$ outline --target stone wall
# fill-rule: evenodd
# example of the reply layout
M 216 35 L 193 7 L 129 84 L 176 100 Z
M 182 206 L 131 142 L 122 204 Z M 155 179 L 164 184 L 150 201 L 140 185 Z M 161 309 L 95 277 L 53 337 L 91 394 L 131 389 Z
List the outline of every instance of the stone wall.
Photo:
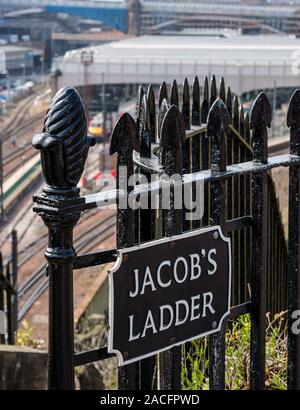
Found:
M 17 346 L 0 345 L 0 390 L 28 390 L 37 389 L 42 390 L 46 389 L 47 383 L 47 352 L 44 352 L 30 348 Z

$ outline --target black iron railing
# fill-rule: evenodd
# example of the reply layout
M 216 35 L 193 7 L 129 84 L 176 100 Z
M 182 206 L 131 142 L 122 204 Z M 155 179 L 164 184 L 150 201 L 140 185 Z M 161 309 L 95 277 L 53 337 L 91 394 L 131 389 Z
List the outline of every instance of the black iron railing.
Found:
M 43 171 L 46 184 L 42 193 L 34 197 L 34 210 L 41 215 L 49 230 L 49 245 L 46 252 L 49 280 L 49 389 L 74 389 L 74 367 L 110 357 L 106 348 L 74 354 L 73 323 L 72 270 L 116 261 L 118 249 L 210 225 L 221 225 L 223 232 L 232 237 L 232 304 L 230 320 L 246 313 L 251 314 L 251 360 L 250 367 L 251 389 L 263 389 L 265 381 L 265 356 L 266 312 L 274 314 L 288 308 L 289 333 L 288 388 L 300 389 L 299 337 L 291 332 L 292 313 L 300 307 L 298 277 L 299 261 L 299 204 L 300 130 L 299 121 L 300 115 L 299 90 L 295 92 L 290 102 L 288 113 L 288 125 L 291 129 L 291 142 L 290 155 L 268 158 L 267 131 L 271 124 L 271 108 L 266 96 L 262 92 L 256 99 L 249 114 L 245 115 L 236 95 L 233 97 L 229 87 L 227 92 L 222 78 L 218 93 L 216 80 L 213 76 L 210 86 L 206 77 L 201 96 L 198 78 L 194 80 L 191 98 L 188 81 L 183 82 L 181 104 L 177 82 L 173 82 L 169 99 L 167 85 L 162 82 L 156 107 L 154 88 L 149 85 L 146 94 L 141 86 L 138 94 L 136 119 L 125 113 L 119 120 L 111 136 L 110 154 L 117 154 L 117 171 L 121 165 L 128 169 L 125 182 L 117 173 L 117 190 L 80 197 L 77 186 L 92 139 L 87 136 L 85 112 L 80 97 L 73 88 L 61 89 L 53 99 L 46 117 L 43 134 L 34 137 L 33 146 L 41 150 Z M 181 360 L 184 349 L 175 347 L 166 352 L 119 369 L 119 389 L 177 389 L 181 387 Z M 73 245 L 73 229 L 82 213 L 115 202 L 117 206 L 117 228 L 116 249 L 85 255 L 77 255 Z M 173 195 L 168 209 L 162 209 L 160 176 L 165 173 L 170 176 L 176 173 L 183 176 L 183 185 L 192 185 L 190 201 L 196 199 L 196 181 L 204 181 L 204 214 L 201 220 L 188 221 L 183 217 L 184 211 L 175 207 Z M 270 171 L 281 166 L 290 168 L 289 229 L 289 256 Z M 210 389 L 225 389 L 225 338 L 226 322 L 220 332 L 210 336 L 209 363 Z M 158 207 L 147 209 L 120 208 L 120 201 L 132 194 L 150 197 L 155 191 Z M 148 178 L 155 175 L 154 182 L 124 189 L 119 188 L 136 172 Z

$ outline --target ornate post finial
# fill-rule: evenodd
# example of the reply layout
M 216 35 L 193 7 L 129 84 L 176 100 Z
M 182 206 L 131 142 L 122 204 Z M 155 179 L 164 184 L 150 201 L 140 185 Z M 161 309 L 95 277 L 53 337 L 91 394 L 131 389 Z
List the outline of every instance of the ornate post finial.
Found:
M 74 188 L 78 183 L 83 171 L 89 147 L 95 144 L 94 138 L 87 135 L 87 122 L 86 115 L 82 100 L 75 88 L 67 87 L 59 90 L 54 97 L 51 102 L 45 118 L 43 133 L 34 136 L 32 142 L 33 147 L 41 151 L 42 164 L 43 174 L 48 188 Z

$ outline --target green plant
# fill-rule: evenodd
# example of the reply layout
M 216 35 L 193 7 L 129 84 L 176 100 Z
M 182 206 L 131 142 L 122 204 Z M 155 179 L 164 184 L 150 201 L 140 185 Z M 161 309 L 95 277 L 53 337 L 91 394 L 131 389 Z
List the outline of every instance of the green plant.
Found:
M 192 342 L 190 348 L 186 351 L 185 360 L 182 372 L 182 383 L 185 389 L 192 390 L 199 389 L 208 390 L 209 385 L 208 384 L 209 381 L 207 373 L 208 373 L 208 342 L 207 338 L 201 338 L 203 339 L 198 339 Z
M 249 389 L 250 385 L 249 375 L 250 361 L 250 334 L 251 328 L 250 317 L 248 314 L 239 317 L 235 322 L 229 321 L 226 333 L 226 366 L 225 379 L 226 389 L 234 390 Z M 266 389 L 286 389 L 287 369 L 287 333 L 285 316 L 287 312 L 282 312 L 271 319 L 269 314 L 267 315 L 266 338 Z M 191 347 L 187 352 L 182 374 L 182 382 L 185 389 L 208 389 L 209 379 L 208 342 L 207 337 L 191 342 Z

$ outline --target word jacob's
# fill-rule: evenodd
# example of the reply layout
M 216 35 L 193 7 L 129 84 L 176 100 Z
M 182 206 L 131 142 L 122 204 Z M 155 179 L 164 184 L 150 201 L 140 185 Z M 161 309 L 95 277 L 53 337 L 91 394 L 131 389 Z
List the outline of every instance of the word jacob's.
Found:
M 219 227 L 214 227 L 149 243 L 136 247 L 121 250 L 118 261 L 110 274 L 110 320 L 109 351 L 117 354 L 120 364 L 129 363 L 167 349 L 172 346 L 219 330 L 222 321 L 229 312 L 230 302 L 230 240 L 224 237 Z

